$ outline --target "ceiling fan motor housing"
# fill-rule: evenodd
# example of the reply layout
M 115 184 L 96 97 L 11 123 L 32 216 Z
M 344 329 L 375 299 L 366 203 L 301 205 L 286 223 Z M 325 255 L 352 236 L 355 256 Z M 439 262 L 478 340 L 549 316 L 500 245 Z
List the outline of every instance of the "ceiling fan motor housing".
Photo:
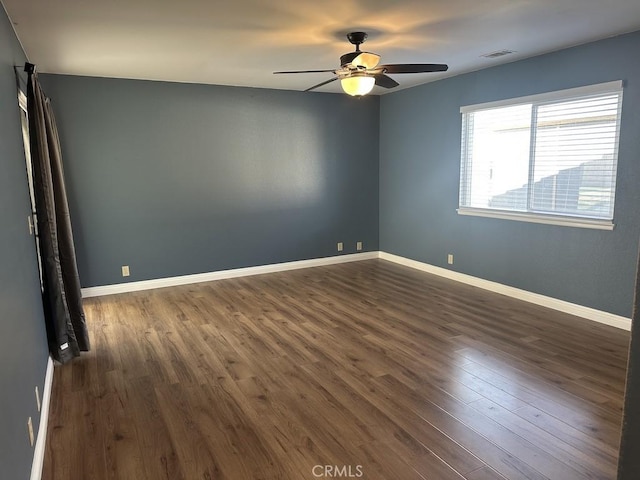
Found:
M 348 34 L 347 33 L 347 37 L 350 42 L 351 43 L 355 45 L 356 45 L 357 50 L 360 44 L 364 43 L 364 42 L 368 36 L 367 33 L 363 32 L 352 32 Z
M 347 65 L 351 64 L 351 62 L 362 52 L 358 51 L 353 51 L 355 52 L 350 52 L 345 54 L 340 57 L 340 61 L 341 67 L 345 67 Z
M 345 54 L 340 57 L 340 62 L 342 68 L 348 65 L 361 53 L 359 46 L 365 41 L 368 36 L 367 32 L 352 32 L 347 34 L 347 37 L 350 43 L 356 46 L 356 50 Z

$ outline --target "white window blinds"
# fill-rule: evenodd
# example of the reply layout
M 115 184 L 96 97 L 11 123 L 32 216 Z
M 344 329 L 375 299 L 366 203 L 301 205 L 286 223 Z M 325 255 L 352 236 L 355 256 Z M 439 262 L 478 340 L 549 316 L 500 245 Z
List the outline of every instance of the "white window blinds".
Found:
M 463 122 L 460 191 L 460 209 L 479 209 L 604 220 L 612 221 L 615 196 L 617 153 L 622 95 L 621 81 L 503 102 L 461 108 Z

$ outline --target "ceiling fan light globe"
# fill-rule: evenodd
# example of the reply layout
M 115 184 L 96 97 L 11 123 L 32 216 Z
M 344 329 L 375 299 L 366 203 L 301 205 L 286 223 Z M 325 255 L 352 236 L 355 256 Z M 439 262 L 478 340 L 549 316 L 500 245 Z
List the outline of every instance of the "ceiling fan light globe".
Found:
M 346 93 L 352 96 L 363 96 L 368 94 L 372 90 L 375 83 L 375 78 L 370 76 L 359 75 L 355 76 L 348 77 L 341 79 L 341 85 L 345 93 Z

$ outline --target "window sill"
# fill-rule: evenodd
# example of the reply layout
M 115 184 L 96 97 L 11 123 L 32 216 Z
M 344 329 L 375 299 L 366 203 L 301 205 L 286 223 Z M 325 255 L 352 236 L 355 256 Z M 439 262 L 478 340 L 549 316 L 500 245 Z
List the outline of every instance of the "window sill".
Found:
M 519 221 L 571 227 L 582 228 L 605 230 L 613 230 L 615 225 L 612 221 L 606 220 L 599 220 L 586 218 L 561 216 L 519 212 L 511 212 L 500 210 L 469 208 L 461 208 L 456 209 L 459 215 L 476 216 Z

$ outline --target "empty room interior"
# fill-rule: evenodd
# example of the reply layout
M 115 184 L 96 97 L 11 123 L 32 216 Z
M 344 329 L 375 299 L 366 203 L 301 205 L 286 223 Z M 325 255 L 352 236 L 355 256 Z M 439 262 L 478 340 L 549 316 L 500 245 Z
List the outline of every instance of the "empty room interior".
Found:
M 435 0 L 288 2 L 282 0 L 85 2 L 78 0 L 0 0 L 0 339 L 0 480 L 166 479 L 285 480 L 348 478 L 396 480 L 637 480 L 640 476 L 640 350 L 638 270 L 640 223 L 640 5 L 636 0 L 592 1 Z

